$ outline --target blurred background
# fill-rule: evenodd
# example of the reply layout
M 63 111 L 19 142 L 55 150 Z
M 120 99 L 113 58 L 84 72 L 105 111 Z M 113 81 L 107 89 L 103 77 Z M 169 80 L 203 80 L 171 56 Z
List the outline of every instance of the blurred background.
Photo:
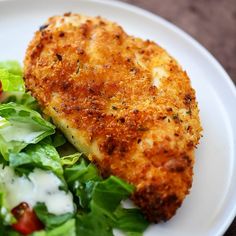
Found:
M 148 10 L 164 18 L 178 26 L 192 36 L 211 52 L 223 66 L 236 85 L 236 0 L 177 0 L 124 0 L 120 0 L 135 5 Z M 236 236 L 236 231 L 234 235 Z
M 221 63 L 236 85 L 236 0 L 163 0 L 120 0 L 137 6 L 138 6 L 161 16 L 179 27 L 192 36 L 211 52 L 216 59 Z M 236 236 L 236 218 L 234 221 L 224 236 Z

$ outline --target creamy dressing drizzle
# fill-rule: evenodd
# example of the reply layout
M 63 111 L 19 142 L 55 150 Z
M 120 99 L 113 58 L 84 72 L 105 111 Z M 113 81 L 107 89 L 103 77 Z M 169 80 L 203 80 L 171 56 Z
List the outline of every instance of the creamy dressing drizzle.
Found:
M 3 164 L 0 164 L 0 184 L 6 192 L 6 200 L 9 208 L 12 209 L 13 208 L 22 202 L 27 202 L 32 208 L 39 202 L 44 202 L 49 212 L 53 214 L 58 215 L 72 212 L 74 211 L 73 198 L 70 192 L 66 193 L 65 191 L 59 189 L 60 184 L 61 186 L 61 181 L 56 175 L 49 171 L 45 171 L 37 168 L 32 171 L 28 176 L 20 176 L 22 177 L 16 175 L 13 168 L 7 166 L 3 168 Z
M 14 121 L 13 121 L 9 123 L 14 123 L 14 126 L 12 125 L 1 128 L 1 130 L 0 134 L 4 134 L 4 140 L 7 142 L 14 141 L 19 141 L 28 143 L 32 140 L 33 140 L 40 135 L 46 131 L 42 131 L 40 127 L 36 124 L 22 123 L 24 122 Z

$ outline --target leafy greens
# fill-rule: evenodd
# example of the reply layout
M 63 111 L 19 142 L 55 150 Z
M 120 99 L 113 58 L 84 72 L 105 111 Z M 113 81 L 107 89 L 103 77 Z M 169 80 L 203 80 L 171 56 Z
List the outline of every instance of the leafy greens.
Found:
M 120 204 L 120 202 L 130 196 L 134 190 L 133 186 L 114 176 L 110 176 L 107 180 L 102 180 L 97 171 L 94 165 L 91 164 L 82 159 L 80 163 L 73 166 L 65 168 L 65 178 L 71 190 L 77 198 L 80 207 L 82 208 L 76 216 L 76 229 L 77 235 L 85 235 L 89 236 L 96 235 L 113 236 L 113 228 L 117 228 L 127 233 L 142 233 L 147 228 L 148 224 L 141 213 L 139 209 L 123 209 Z
M 5 159 L 9 159 L 8 158 L 10 152 L 17 153 L 19 152 L 29 144 L 37 143 L 46 137 L 54 133 L 55 129 L 54 125 L 43 119 L 41 115 L 37 112 L 26 107 L 26 106 L 13 103 L 9 103 L 5 104 L 1 104 L 0 107 L 0 152 Z
M 61 188 L 72 193 L 77 212 L 55 215 L 49 212 L 44 202 L 37 203 L 34 207 L 34 211 L 37 216 L 44 225 L 46 229 L 30 234 L 33 236 L 85 236 L 113 236 L 113 230 L 118 229 L 122 231 L 128 236 L 141 236 L 144 231 L 147 227 L 148 223 L 144 218 L 139 209 L 127 209 L 123 208 L 121 202 L 130 196 L 134 192 L 134 187 L 115 176 L 111 176 L 103 181 L 97 169 L 93 164 L 88 162 L 83 154 L 73 150 L 65 155 L 66 151 L 67 141 L 61 133 L 55 130 L 55 126 L 43 118 L 37 103 L 35 99 L 26 91 L 22 75 L 22 70 L 18 62 L 12 61 L 6 62 L 0 62 L 0 82 L 3 92 L 0 91 L 0 162 L 4 165 L 8 165 L 16 170 L 20 174 L 28 175 L 35 168 L 40 168 L 52 172 L 58 176 L 62 182 Z M 22 235 L 12 229 L 11 224 L 16 221 L 7 206 L 4 188 L 0 182 L 0 235 L 13 236 L 18 236 Z
M 9 165 L 14 168 L 19 167 L 25 167 L 25 169 L 27 169 L 31 170 L 35 167 L 53 171 L 53 172 L 59 176 L 63 176 L 63 169 L 61 164 L 61 160 L 58 153 L 55 148 L 55 147 L 48 143 L 44 141 L 42 141 L 34 145 L 29 145 L 29 146 L 25 148 L 25 150 L 19 153 L 10 153 L 9 158 Z
M 8 61 L 6 62 L 0 62 L 0 80 L 2 84 L 2 87 L 4 91 L 18 91 L 23 92 L 25 91 L 25 87 L 24 82 L 22 76 L 22 70 L 19 64 L 20 63 L 18 63 L 14 61 Z

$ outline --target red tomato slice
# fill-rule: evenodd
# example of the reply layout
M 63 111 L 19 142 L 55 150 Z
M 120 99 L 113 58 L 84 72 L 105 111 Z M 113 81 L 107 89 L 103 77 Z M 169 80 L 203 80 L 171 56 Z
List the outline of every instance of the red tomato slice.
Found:
M 12 226 L 13 229 L 24 235 L 27 235 L 39 230 L 43 229 L 44 227 L 43 223 L 37 218 L 37 216 L 33 210 L 34 209 L 31 209 L 27 203 L 23 202 L 19 204 L 19 205 L 12 209 L 12 213 L 15 217 L 17 220 L 18 221 L 14 224 Z

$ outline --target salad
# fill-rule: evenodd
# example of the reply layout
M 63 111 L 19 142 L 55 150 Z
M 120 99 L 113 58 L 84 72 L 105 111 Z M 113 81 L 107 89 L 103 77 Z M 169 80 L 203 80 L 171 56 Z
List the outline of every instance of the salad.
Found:
M 138 208 L 125 208 L 123 200 L 127 199 L 134 191 L 133 186 L 114 176 L 104 179 L 100 176 L 96 166 L 89 162 L 84 154 L 77 151 L 69 144 L 63 135 L 50 121 L 50 117 L 43 116 L 36 101 L 25 89 L 21 67 L 16 61 L 0 62 L 0 235 L 9 236 L 25 235 L 42 236 L 58 236 L 62 235 L 73 236 L 113 236 L 115 230 L 122 231 L 125 236 L 140 236 L 149 225 Z

